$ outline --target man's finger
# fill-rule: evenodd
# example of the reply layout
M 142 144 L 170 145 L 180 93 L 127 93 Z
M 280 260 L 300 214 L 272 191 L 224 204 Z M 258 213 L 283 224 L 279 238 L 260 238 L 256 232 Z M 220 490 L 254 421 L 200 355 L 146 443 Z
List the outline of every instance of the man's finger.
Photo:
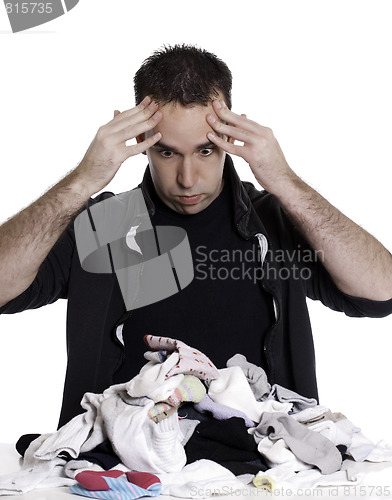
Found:
M 121 119 L 125 118 L 129 118 L 134 115 L 142 111 L 146 108 L 151 104 L 152 100 L 150 96 L 146 96 L 138 105 L 130 109 L 126 110 L 121 113 Z
M 217 101 L 213 101 L 213 107 L 215 112 L 219 118 L 223 121 L 233 125 L 250 131 L 255 130 L 260 127 L 263 128 L 260 124 L 247 118 L 248 117 L 244 114 L 239 115 L 228 109 L 228 108 L 224 101 L 220 100 L 215 100 Z
M 125 128 L 120 130 L 117 134 L 117 138 L 116 139 L 118 143 L 122 143 L 132 139 L 146 132 L 151 130 L 159 123 L 163 116 L 162 112 L 158 109 L 149 119 L 135 124 L 129 125 Z
M 128 158 L 144 152 L 151 147 L 157 142 L 161 139 L 162 135 L 160 132 L 158 132 L 152 136 L 149 137 L 143 141 L 129 146 L 126 146 L 126 158 Z
M 208 132 L 207 135 L 208 139 L 217 146 L 222 149 L 226 152 L 230 154 L 233 154 L 238 156 L 242 156 L 243 148 L 243 146 L 233 144 L 233 143 L 225 140 L 220 137 L 215 133 L 211 132 Z
M 222 135 L 225 135 L 234 139 L 242 142 L 247 143 L 251 142 L 253 138 L 253 133 L 238 127 L 233 126 L 223 123 L 215 118 L 212 114 L 207 114 L 207 121 L 214 131 Z
M 110 123 L 110 129 L 111 133 L 117 133 L 122 130 L 130 126 L 138 124 L 148 120 L 158 111 L 158 104 L 152 101 L 147 107 L 143 108 L 144 107 L 139 108 L 137 107 L 132 110 L 125 112 L 121 113 L 121 117 L 119 116 Z M 135 113 L 134 109 L 138 109 Z

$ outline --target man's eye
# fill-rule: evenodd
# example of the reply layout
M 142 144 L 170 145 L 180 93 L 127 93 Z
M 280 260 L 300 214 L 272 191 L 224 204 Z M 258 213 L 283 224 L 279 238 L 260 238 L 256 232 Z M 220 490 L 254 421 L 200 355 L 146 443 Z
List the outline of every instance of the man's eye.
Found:
M 160 155 L 164 157 L 165 158 L 170 158 L 174 156 L 174 153 L 172 151 L 168 150 L 163 150 L 159 151 Z
M 200 150 L 200 154 L 203 156 L 208 156 L 212 154 L 214 150 L 213 148 L 202 148 L 204 149 Z

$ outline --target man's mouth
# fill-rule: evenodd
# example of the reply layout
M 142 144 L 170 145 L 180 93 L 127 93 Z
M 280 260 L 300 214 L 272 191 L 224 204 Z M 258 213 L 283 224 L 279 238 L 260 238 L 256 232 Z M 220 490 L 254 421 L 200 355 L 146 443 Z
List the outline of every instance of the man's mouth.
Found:
M 179 196 L 180 201 L 184 204 L 188 204 L 191 205 L 197 203 L 201 200 L 202 195 L 200 194 L 196 194 L 198 195 L 184 196 Z

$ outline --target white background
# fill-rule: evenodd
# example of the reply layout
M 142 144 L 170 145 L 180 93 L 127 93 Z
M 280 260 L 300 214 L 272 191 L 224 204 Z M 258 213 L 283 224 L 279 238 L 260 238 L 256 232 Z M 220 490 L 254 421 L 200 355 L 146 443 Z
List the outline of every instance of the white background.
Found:
M 152 51 L 166 43 L 194 43 L 215 53 L 229 64 L 234 76 L 233 109 L 273 129 L 293 169 L 345 213 L 380 239 L 387 248 L 392 249 L 390 188 L 392 117 L 391 25 L 392 7 L 390 0 L 289 0 L 228 2 L 219 0 L 191 2 L 177 1 L 81 0 L 77 6 L 61 18 L 26 32 L 12 34 L 4 8 L 0 6 L 0 98 L 1 182 L 0 221 L 5 220 L 35 199 L 79 162 L 99 126 L 111 119 L 114 109 L 123 110 L 133 106 L 133 74 Z M 373 440 L 385 438 L 392 443 L 392 431 L 390 423 L 392 320 L 349 319 L 318 304 L 310 303 L 316 348 L 321 403 L 344 413 Z M 0 442 L 14 442 L 22 432 L 53 432 L 57 426 L 66 359 L 65 334 L 66 303 L 60 302 L 39 310 L 0 318 Z M 144 155 L 127 161 L 107 189 L 123 191 L 139 183 L 146 164 Z M 249 168 L 237 161 L 242 179 L 253 180 Z

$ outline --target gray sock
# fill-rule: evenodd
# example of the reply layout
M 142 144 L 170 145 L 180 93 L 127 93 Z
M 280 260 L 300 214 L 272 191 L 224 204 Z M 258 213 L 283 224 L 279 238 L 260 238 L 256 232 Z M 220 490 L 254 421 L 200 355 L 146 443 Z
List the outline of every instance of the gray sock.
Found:
M 286 444 L 297 458 L 308 464 L 317 466 L 323 474 L 331 474 L 341 469 L 342 462 L 342 458 L 340 453 L 334 444 L 320 433 L 310 430 L 304 425 L 298 422 L 289 415 L 279 412 L 274 413 L 264 412 L 254 434 L 257 443 L 266 436 L 273 440 L 283 439 Z
M 312 398 L 308 398 L 304 397 L 289 389 L 283 387 L 277 384 L 274 384 L 271 389 L 271 391 L 267 399 L 274 399 L 280 402 L 293 404 L 292 413 L 297 413 L 306 409 L 317 405 L 316 399 Z
M 259 401 L 270 392 L 271 387 L 268 382 L 267 377 L 265 372 L 262 368 L 255 365 L 247 361 L 246 357 L 241 354 L 236 354 L 226 362 L 227 367 L 235 366 L 239 366 L 242 370 L 246 377 L 254 395 L 256 400 Z

